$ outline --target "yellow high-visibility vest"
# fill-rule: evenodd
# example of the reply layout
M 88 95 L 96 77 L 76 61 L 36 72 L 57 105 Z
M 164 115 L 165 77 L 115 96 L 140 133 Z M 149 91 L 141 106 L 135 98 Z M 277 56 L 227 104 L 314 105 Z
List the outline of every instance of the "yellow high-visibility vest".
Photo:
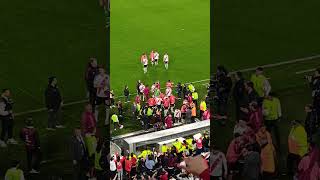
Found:
M 200 106 L 200 110 L 202 111 L 206 111 L 207 109 L 206 102 L 205 101 L 201 101 Z
M 193 92 L 192 95 L 193 100 L 198 100 L 198 93 L 197 92 Z
M 254 88 L 260 97 L 264 97 L 264 83 L 267 79 L 264 75 L 260 75 L 258 76 L 255 74 L 254 73 L 251 77 L 251 82 L 253 83 L 254 87 Z
M 15 168 L 10 168 L 12 169 L 8 169 L 5 175 L 5 179 L 8 180 L 21 180 L 22 178 L 23 176 L 24 178 L 23 172 L 22 170 Z
M 162 153 L 164 153 L 168 152 L 168 147 L 166 145 L 162 145 L 161 149 Z
M 118 117 L 116 114 L 113 114 L 111 117 L 111 119 L 114 123 L 119 122 Z
M 95 165 L 95 169 L 99 170 L 103 170 L 101 166 L 100 165 L 101 151 L 98 153 L 99 152 L 95 152 L 95 163 L 94 161 Z
M 93 155 L 96 152 L 97 140 L 95 136 L 89 135 L 90 136 L 85 136 L 84 140 L 87 148 L 89 157 Z
M 273 97 L 272 100 L 266 99 L 263 101 L 263 107 L 266 112 L 265 116 L 265 120 L 277 120 L 279 117 L 279 111 L 281 108 L 280 102 L 278 98 Z

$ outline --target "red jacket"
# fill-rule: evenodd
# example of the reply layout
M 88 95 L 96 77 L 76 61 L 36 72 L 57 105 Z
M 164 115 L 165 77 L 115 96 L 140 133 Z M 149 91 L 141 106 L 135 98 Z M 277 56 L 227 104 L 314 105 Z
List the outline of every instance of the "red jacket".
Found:
M 203 115 L 203 119 L 206 120 L 210 120 L 211 115 L 209 110 L 205 110 L 207 111 L 204 111 Z
M 167 124 L 167 128 L 172 128 L 173 124 L 172 117 L 173 116 L 169 115 L 165 118 L 165 123 Z
M 31 127 L 26 127 L 21 130 L 21 135 L 20 133 L 21 138 L 24 142 L 27 149 L 32 150 L 40 147 L 40 143 L 39 136 L 35 128 Z
M 207 169 L 204 171 L 199 175 L 200 179 L 205 180 L 210 180 L 210 178 L 209 169 Z
M 186 113 L 187 109 L 187 105 L 182 105 L 181 109 L 181 113 Z
M 83 134 L 92 133 L 94 133 L 94 131 L 96 128 L 96 120 L 94 114 L 91 112 L 85 112 L 82 114 L 81 127 Z
M 131 163 L 132 167 L 136 167 L 137 161 L 138 160 L 134 157 L 131 158 Z
M 155 98 L 149 98 L 148 103 L 149 106 L 152 107 L 156 105 L 156 103 Z
M 136 104 L 140 104 L 141 100 L 140 96 L 138 94 L 135 98 L 135 102 Z
M 145 87 L 144 92 L 143 92 L 146 97 L 148 98 L 149 97 L 149 93 L 150 91 L 148 87 Z
M 170 99 L 169 98 L 165 98 L 163 102 L 164 108 L 167 108 L 165 109 L 169 108 L 170 104 Z
M 168 180 L 168 173 L 167 172 L 164 174 L 160 175 L 160 180 Z
M 132 163 L 131 161 L 126 159 L 125 162 L 125 171 L 130 172 L 131 171 Z
M 190 96 L 189 94 L 187 98 L 189 103 L 192 103 L 193 101 L 191 94 Z
M 170 99 L 170 103 L 171 105 L 175 104 L 175 99 L 176 101 L 175 96 L 172 95 L 168 98 Z

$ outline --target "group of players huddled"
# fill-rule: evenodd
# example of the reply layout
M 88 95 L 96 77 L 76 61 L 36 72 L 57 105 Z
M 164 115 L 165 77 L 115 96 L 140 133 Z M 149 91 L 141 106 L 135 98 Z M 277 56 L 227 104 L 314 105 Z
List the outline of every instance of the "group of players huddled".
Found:
M 154 128 L 154 130 L 158 130 L 172 128 L 175 123 L 189 123 L 196 122 L 197 120 L 210 120 L 210 112 L 207 107 L 207 97 L 203 98 L 199 103 L 199 95 L 192 83 L 184 84 L 179 83 L 176 85 L 170 80 L 167 81 L 164 89 L 162 89 L 159 81 L 153 83 L 150 87 L 139 80 L 136 86 L 137 95 L 135 96 L 131 111 L 131 119 L 139 119 L 145 130 L 149 130 L 150 128 Z M 118 109 L 118 113 L 114 113 L 111 117 L 114 126 L 115 131 L 119 125 L 120 129 L 124 127 L 118 121 L 124 117 L 123 105 L 121 101 L 117 101 L 116 106 Z M 125 86 L 124 95 L 127 103 L 129 99 L 129 91 L 127 86 Z
M 153 49 L 150 53 L 149 58 L 151 62 L 152 66 L 157 66 L 159 62 L 159 56 L 160 56 L 158 52 L 154 50 Z M 143 53 L 141 56 L 140 60 L 143 66 L 144 75 L 145 74 L 146 74 L 148 70 L 148 66 L 149 62 L 148 58 L 147 53 Z M 163 60 L 164 64 L 166 70 L 168 70 L 169 66 L 169 56 L 166 52 L 163 56 Z

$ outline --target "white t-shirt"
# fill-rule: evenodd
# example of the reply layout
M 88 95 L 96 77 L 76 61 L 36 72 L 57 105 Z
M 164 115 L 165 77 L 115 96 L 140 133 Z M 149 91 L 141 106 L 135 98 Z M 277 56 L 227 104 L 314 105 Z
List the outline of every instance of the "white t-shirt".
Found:
M 172 89 L 170 88 L 166 88 L 166 96 L 168 97 L 172 95 Z
M 178 109 L 176 109 L 174 113 L 174 117 L 176 118 L 180 118 L 181 116 L 181 111 Z
M 108 97 L 106 93 L 106 92 L 108 89 L 108 78 L 107 74 L 99 74 L 95 76 L 94 81 L 94 86 L 97 90 L 97 97 Z
M 143 60 L 143 65 L 148 65 L 148 60 L 149 59 L 145 58 Z
M 145 87 L 142 83 L 139 87 L 140 92 L 143 93 L 145 88 Z
M 153 84 L 151 87 L 151 92 L 154 93 L 156 88 L 157 87 Z
M 168 62 L 169 60 L 169 56 L 167 54 L 163 56 L 165 57 L 163 58 L 164 60 L 164 62 Z
M 110 171 L 116 171 L 117 170 L 115 161 L 113 160 L 111 160 L 110 163 Z
M 160 53 L 156 52 L 154 54 L 154 59 L 158 60 L 159 58 L 159 54 Z
M 162 101 L 162 99 L 158 97 L 156 99 L 156 103 L 157 105 L 161 105 Z

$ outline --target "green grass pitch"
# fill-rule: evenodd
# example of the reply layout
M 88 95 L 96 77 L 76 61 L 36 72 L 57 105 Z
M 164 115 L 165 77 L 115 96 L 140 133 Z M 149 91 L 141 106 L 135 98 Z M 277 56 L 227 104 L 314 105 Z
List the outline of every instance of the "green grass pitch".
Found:
M 73 0 L 65 1 L 63 0 L 51 1 L 32 0 L 27 2 L 17 1 L 2 1 L 0 4 L 1 8 L 0 49 L 0 89 L 9 87 L 12 91 L 14 102 L 14 112 L 22 112 L 44 107 L 44 90 L 47 85 L 47 78 L 51 75 L 56 75 L 59 81 L 59 85 L 66 103 L 85 99 L 86 92 L 85 90 L 84 73 L 88 58 L 92 56 L 97 58 L 100 64 L 106 66 L 106 40 L 105 17 L 103 9 L 99 7 L 98 1 L 77 1 Z M 33 116 L 35 126 L 39 129 L 41 138 L 41 146 L 45 161 L 46 159 L 53 160 L 41 166 L 41 175 L 37 177 L 31 177 L 31 179 L 46 179 L 53 174 L 64 176 L 64 179 L 71 179 L 72 163 L 68 143 L 74 127 L 79 125 L 80 116 L 83 109 L 83 104 L 63 108 L 65 116 L 63 121 L 67 128 L 63 130 L 52 133 L 47 133 L 45 129 L 47 122 L 47 116 L 46 112 L 35 113 L 16 117 L 15 124 L 14 134 L 17 140 L 19 131 L 24 125 L 24 119 L 28 116 Z M 23 144 L 16 146 L 10 146 L 6 149 L 0 149 L 0 178 L 1 180 L 12 159 L 21 159 L 24 169 L 26 164 L 26 157 Z
M 213 40 L 211 44 L 213 51 L 213 59 L 212 68 L 216 68 L 216 64 L 224 64 L 230 71 L 253 67 L 260 65 L 276 63 L 299 58 L 320 54 L 320 48 L 318 44 L 320 37 L 318 34 L 320 27 L 317 22 L 320 16 L 317 12 L 320 2 L 316 0 L 312 0 L 307 2 L 302 1 L 290 0 L 278 1 L 274 0 L 264 1 L 242 1 L 234 0 L 230 1 L 216 0 L 213 3 L 213 28 L 214 26 Z M 270 80 L 273 89 L 280 97 L 282 103 L 283 113 L 283 119 L 280 124 L 281 140 L 281 149 L 280 153 L 278 152 L 280 164 L 279 171 L 285 171 L 287 151 L 287 138 L 289 133 L 290 121 L 299 119 L 303 121 L 305 117 L 304 109 L 304 105 L 311 102 L 310 95 L 310 90 L 303 78 L 304 74 L 296 74 L 296 72 L 313 68 L 320 67 L 320 59 L 315 59 L 311 61 L 286 65 L 270 68 L 266 68 L 265 71 Z M 222 128 L 216 123 L 213 123 L 213 136 L 217 144 L 221 149 L 226 150 L 228 144 L 232 138 L 232 132 L 235 120 L 233 111 L 234 107 L 231 102 L 230 109 L 232 117 L 226 127 Z M 247 77 L 254 72 L 247 72 Z M 223 132 L 225 138 L 220 137 Z M 286 179 L 284 176 L 279 179 Z
M 117 97 L 123 95 L 123 89 L 126 84 L 129 86 L 131 93 L 135 93 L 135 86 L 137 79 L 151 86 L 153 82 L 159 80 L 163 84 L 169 79 L 175 82 L 190 82 L 209 78 L 210 68 L 210 0 L 195 1 L 191 0 L 163 0 L 159 1 L 139 0 L 134 1 L 122 0 L 112 1 L 111 10 L 111 57 L 110 61 L 111 77 L 111 87 L 115 92 Z M 156 49 L 160 55 L 160 62 L 158 67 L 152 67 L 149 63 L 148 73 L 144 75 L 140 61 L 140 57 L 143 52 L 149 54 L 152 49 Z M 162 60 L 165 51 L 169 54 L 170 59 L 168 72 L 165 69 Z

